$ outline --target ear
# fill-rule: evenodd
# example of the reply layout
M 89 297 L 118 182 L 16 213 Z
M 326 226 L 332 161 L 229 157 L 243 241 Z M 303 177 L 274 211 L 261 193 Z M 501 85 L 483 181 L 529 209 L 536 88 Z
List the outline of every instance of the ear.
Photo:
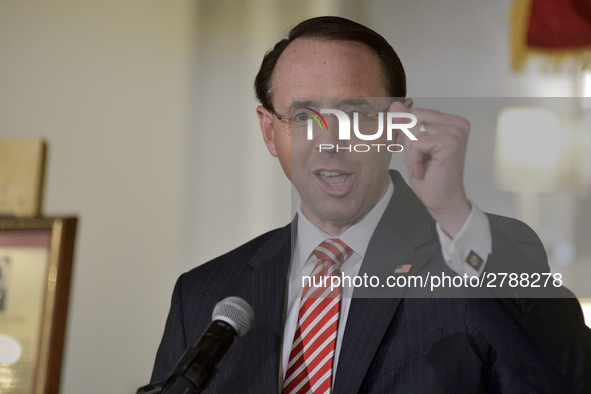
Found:
M 411 98 L 407 98 L 404 103 L 405 105 L 408 109 L 410 112 L 413 108 L 414 102 Z
M 268 109 L 264 107 L 259 105 L 256 109 L 257 114 L 264 141 L 269 151 L 273 156 L 277 157 L 277 152 L 275 144 L 275 133 L 273 121 L 273 115 Z

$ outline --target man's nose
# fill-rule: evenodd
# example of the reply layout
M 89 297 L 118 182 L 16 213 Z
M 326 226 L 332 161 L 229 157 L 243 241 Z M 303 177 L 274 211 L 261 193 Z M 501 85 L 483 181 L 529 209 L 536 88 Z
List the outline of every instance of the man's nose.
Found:
M 335 114 L 323 114 L 326 121 L 327 129 L 320 131 L 317 141 L 319 151 L 325 153 L 336 153 L 339 149 L 336 147 L 341 147 L 348 146 L 348 140 L 339 140 L 339 127 L 340 127 L 338 119 Z

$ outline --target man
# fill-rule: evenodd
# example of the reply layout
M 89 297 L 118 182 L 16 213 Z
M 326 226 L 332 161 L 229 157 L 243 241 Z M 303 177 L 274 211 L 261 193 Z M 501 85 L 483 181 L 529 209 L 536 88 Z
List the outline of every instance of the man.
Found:
M 366 27 L 339 17 L 322 17 L 304 21 L 266 55 L 254 85 L 262 105 L 256 108 L 264 141 L 300 194 L 298 214 L 291 225 L 268 233 L 180 277 L 174 291 L 172 304 L 151 381 L 164 381 L 186 348 L 193 345 L 209 323 L 214 305 L 227 296 L 241 296 L 254 308 L 255 322 L 250 332 L 238 341 L 219 365 L 219 371 L 207 390 L 211 392 L 333 392 L 337 393 L 376 392 L 426 393 L 439 392 L 585 392 L 590 389 L 591 334 L 584 324 L 580 308 L 564 288 L 553 289 L 563 299 L 522 299 L 524 291 L 497 289 L 498 299 L 408 297 L 413 289 L 397 288 L 339 287 L 326 298 L 318 297 L 313 287 L 302 282 L 302 277 L 320 275 L 376 276 L 383 279 L 395 273 L 423 275 L 429 272 L 478 276 L 484 271 L 532 273 L 549 271 L 542 246 L 532 230 L 515 220 L 484 214 L 466 197 L 462 179 L 469 124 L 465 119 L 431 110 L 416 109 L 406 95 L 404 70 L 395 52 L 383 38 Z M 361 126 L 361 116 L 375 116 L 375 103 L 389 97 L 403 98 L 387 100 L 387 112 L 414 115 L 417 122 L 411 133 L 397 132 L 395 141 L 388 141 L 386 132 L 375 143 L 384 145 L 393 142 L 403 145 L 412 191 L 396 172 L 387 172 L 391 154 L 385 149 L 358 153 L 349 148 L 362 139 L 357 133 L 348 140 L 340 139 L 336 122 L 326 115 L 324 127 L 315 127 L 312 136 L 302 133 L 311 116 L 323 108 L 337 108 Z

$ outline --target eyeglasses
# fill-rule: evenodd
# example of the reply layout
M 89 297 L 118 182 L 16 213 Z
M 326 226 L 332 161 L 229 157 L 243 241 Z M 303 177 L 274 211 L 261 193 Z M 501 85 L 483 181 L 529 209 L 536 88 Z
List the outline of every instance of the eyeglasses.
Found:
M 290 128 L 292 135 L 305 135 L 308 130 L 310 123 L 314 132 L 323 130 L 329 126 L 322 118 L 333 117 L 338 118 L 335 114 L 330 113 L 322 114 L 320 118 L 318 115 L 320 111 L 309 108 L 298 108 L 292 112 L 291 116 L 282 115 L 273 110 L 273 114 L 277 117 L 277 119 Z M 355 127 L 362 134 L 374 134 L 378 128 L 382 129 L 383 125 L 384 113 L 388 108 L 378 112 L 373 111 L 362 108 L 348 108 L 343 110 L 351 121 L 350 126 L 352 131 Z

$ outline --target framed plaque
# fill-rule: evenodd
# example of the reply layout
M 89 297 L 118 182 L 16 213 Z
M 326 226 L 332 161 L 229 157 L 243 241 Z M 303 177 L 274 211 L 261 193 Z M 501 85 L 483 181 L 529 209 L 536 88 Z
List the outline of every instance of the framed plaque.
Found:
M 75 234 L 77 221 L 73 216 L 65 218 L 0 218 L 0 393 L 20 393 L 25 394 L 58 393 L 67 313 Z

